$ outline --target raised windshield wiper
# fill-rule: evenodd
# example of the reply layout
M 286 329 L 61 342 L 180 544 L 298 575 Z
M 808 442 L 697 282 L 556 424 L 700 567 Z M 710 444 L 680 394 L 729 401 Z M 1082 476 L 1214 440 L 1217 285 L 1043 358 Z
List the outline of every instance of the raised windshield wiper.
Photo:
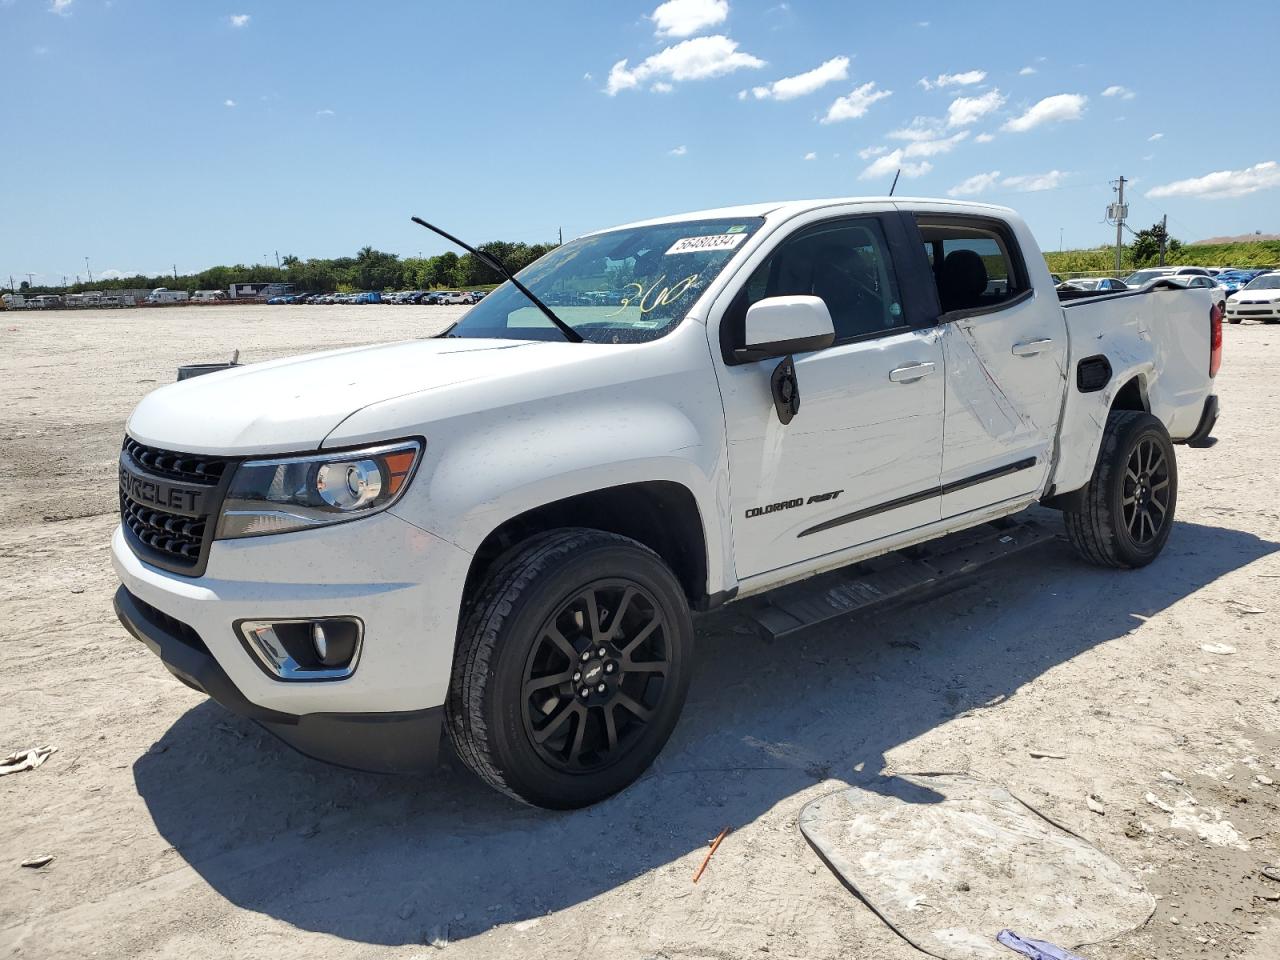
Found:
M 510 282 L 534 304 L 560 331 L 569 342 L 582 343 L 584 338 L 560 318 L 541 300 L 522 283 L 494 256 L 470 246 L 456 237 L 416 216 L 412 216 L 411 220 L 421 226 L 438 234 L 471 254 L 484 264 Z

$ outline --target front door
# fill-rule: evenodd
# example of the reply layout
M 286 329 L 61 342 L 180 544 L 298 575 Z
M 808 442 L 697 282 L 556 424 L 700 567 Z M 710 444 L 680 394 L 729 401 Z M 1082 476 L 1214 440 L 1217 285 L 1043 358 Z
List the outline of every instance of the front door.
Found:
M 757 265 L 720 320 L 723 366 L 718 369 L 727 425 L 730 499 L 737 576 L 742 580 L 939 520 L 945 375 L 940 330 L 912 324 L 920 314 L 890 250 L 903 251 L 904 226 L 895 215 L 839 218 L 801 228 L 777 244 Z M 779 360 L 734 364 L 730 351 L 741 331 L 747 307 L 764 297 L 809 294 L 823 298 L 831 314 L 837 337 L 832 347 L 794 357 L 801 399 L 800 411 L 788 425 L 780 423 L 771 397 L 770 376 Z

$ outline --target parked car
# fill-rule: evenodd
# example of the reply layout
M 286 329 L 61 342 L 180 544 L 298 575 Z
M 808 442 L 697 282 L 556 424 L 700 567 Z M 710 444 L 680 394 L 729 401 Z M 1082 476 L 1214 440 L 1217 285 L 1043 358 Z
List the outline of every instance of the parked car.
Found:
M 1237 324 L 1247 318 L 1268 323 L 1280 322 L 1280 272 L 1263 273 L 1250 282 L 1242 289 L 1227 299 L 1226 308 L 1226 318 L 1230 323 Z
M 442 305 L 461 305 L 469 303 L 469 294 L 457 291 L 441 291 L 436 302 Z
M 526 281 L 534 297 L 618 284 L 609 262 L 633 261 L 620 306 L 576 307 L 564 317 L 505 283 L 441 336 L 237 367 L 163 387 L 144 398 L 129 418 L 118 467 L 122 523 L 112 538 L 119 619 L 183 681 L 313 756 L 375 770 L 416 770 L 432 765 L 445 729 L 464 764 L 493 787 L 525 802 L 558 809 L 592 804 L 628 786 L 654 761 L 675 726 L 691 679 L 694 639 L 691 614 L 783 587 L 796 602 L 743 604 L 765 629 L 779 636 L 851 609 L 829 600 L 833 575 L 843 598 L 902 598 L 911 584 L 936 584 L 938 570 L 894 567 L 897 586 L 857 562 L 964 530 L 986 555 L 1055 536 L 1013 516 L 1037 502 L 1064 512 L 1067 538 L 1084 560 L 1104 567 L 1139 568 L 1157 558 L 1174 529 L 1178 479 L 1174 443 L 1205 440 L 1218 418 L 1214 382 L 1222 357 L 1222 322 L 1206 290 L 1153 287 L 1124 297 L 1057 298 L 1031 231 L 1013 211 L 987 205 L 895 198 L 767 203 L 652 220 L 578 238 L 546 254 Z M 796 646 L 773 647 L 782 669 Z
M 1197 275 L 1187 275 L 1183 274 L 1165 278 L 1171 282 L 1192 289 L 1203 289 L 1208 291 L 1221 312 L 1225 313 L 1226 305 L 1229 294 L 1225 287 L 1219 283 L 1216 277 Z
M 1117 292 L 1130 289 L 1123 281 L 1108 277 L 1099 277 L 1095 278 L 1078 278 L 1066 281 L 1058 285 L 1058 289 L 1072 289 L 1086 291 L 1109 292 Z
M 1139 287 L 1158 279 L 1174 276 L 1210 276 L 1206 268 L 1185 266 L 1183 267 L 1157 267 L 1138 270 L 1123 279 L 1124 283 L 1131 288 Z

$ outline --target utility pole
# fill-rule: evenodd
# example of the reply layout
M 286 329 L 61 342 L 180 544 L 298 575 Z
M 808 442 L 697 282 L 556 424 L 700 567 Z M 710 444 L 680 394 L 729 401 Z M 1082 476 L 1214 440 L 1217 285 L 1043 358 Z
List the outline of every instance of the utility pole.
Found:
M 275 250 L 275 256 L 277 265 L 277 269 L 280 269 L 280 258 L 277 250 Z
M 558 245 L 563 245 L 563 228 L 559 226 L 558 231 L 559 238 Z
M 1123 228 L 1127 211 L 1124 202 L 1124 187 L 1127 179 L 1121 175 L 1118 182 L 1118 195 L 1116 225 L 1115 270 L 1118 275 L 1122 271 Z
M 1165 266 L 1167 242 L 1167 214 L 1162 215 L 1162 230 L 1160 240 L 1159 264 L 1161 267 Z
M 86 273 L 88 277 L 88 281 L 91 285 L 93 283 L 93 279 L 91 271 L 89 265 L 89 259 L 86 255 L 85 259 L 86 269 Z
M 178 281 L 178 274 L 176 268 L 176 263 L 171 266 L 173 266 L 173 272 L 175 283 L 179 282 Z
M 1060 239 L 1059 252 L 1063 251 L 1063 245 L 1064 228 L 1060 226 Z

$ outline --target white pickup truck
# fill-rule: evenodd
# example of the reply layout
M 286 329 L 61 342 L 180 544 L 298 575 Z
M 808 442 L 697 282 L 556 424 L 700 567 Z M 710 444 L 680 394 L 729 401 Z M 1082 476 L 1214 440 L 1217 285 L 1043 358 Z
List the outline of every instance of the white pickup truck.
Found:
M 1221 357 L 1221 318 L 1207 291 L 1172 289 L 1058 295 L 1030 231 L 1011 210 L 973 203 L 878 198 L 755 204 L 646 221 L 581 237 L 556 249 L 491 294 L 440 336 L 237 367 L 156 389 L 132 413 L 120 458 L 121 523 L 112 542 L 119 618 L 180 679 L 313 757 L 386 772 L 430 766 L 446 731 L 463 762 L 494 787 L 526 802 L 560 809 L 592 803 L 629 785 L 659 753 L 676 723 L 689 682 L 695 634 L 691 613 L 755 595 L 757 603 L 821 574 L 997 522 L 1040 502 L 1065 512 L 1067 536 L 1088 562 L 1133 568 L 1153 561 L 1171 533 L 1178 484 L 1173 443 L 1207 439 L 1218 414 L 1213 382 Z

